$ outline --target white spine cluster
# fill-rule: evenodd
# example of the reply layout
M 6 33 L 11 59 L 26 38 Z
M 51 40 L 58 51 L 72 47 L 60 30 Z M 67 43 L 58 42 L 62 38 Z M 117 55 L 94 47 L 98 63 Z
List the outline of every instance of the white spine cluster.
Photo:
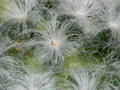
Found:
M 5 10 L 3 10 L 3 15 L 0 17 L 8 21 L 10 20 L 18 22 L 25 22 L 27 20 L 29 12 L 30 12 L 33 7 L 35 7 L 36 3 L 36 0 L 11 0 L 7 3 L 6 4 L 8 5 L 4 5 Z
M 64 24 L 59 27 L 59 22 L 55 20 L 51 20 L 51 21 L 46 23 L 45 30 L 43 31 L 44 30 L 40 31 L 38 31 L 36 32 L 40 34 L 39 35 L 30 41 L 25 44 L 27 46 L 31 45 L 33 46 L 37 46 L 35 52 L 36 54 L 41 56 L 44 60 L 50 61 L 54 63 L 57 63 L 61 61 L 62 60 L 64 60 L 65 56 L 65 55 L 69 55 L 69 54 L 77 52 L 77 48 L 78 46 L 77 42 L 73 41 L 70 41 L 67 39 L 73 35 L 75 34 L 70 35 L 72 34 L 67 34 L 66 31 L 67 33 L 67 29 L 70 24 Z
M 11 31 L 10 28 L 12 28 L 15 24 L 17 27 L 15 31 L 17 32 L 21 30 L 19 29 L 22 28 L 24 30 L 26 30 L 28 27 L 27 21 L 32 22 L 32 25 L 35 26 L 37 22 L 39 22 L 40 19 L 38 18 L 39 16 L 37 9 L 38 9 L 37 6 L 37 1 L 35 0 L 9 0 L 9 1 L 4 3 L 3 5 L 3 9 L 4 10 L 0 11 L 0 19 L 3 21 L 0 23 L 0 27 L 4 27 L 0 30 L 3 31 L 7 29 L 7 31 Z M 14 33 L 17 34 L 19 33 Z
M 96 90 L 96 88 L 98 84 L 99 81 L 98 78 L 94 72 L 91 72 L 85 69 L 79 69 L 81 70 L 74 71 L 72 75 L 72 76 L 77 84 L 73 85 L 73 87 L 74 89 L 72 90 Z
M 91 22 L 90 18 L 94 17 L 99 14 L 100 9 L 101 5 L 97 0 L 63 0 L 65 1 L 61 0 L 60 0 L 61 4 L 61 6 L 63 9 L 63 13 L 65 13 L 72 16 L 76 18 L 76 19 L 79 23 L 80 26 L 84 27 L 89 26 L 90 22 L 91 24 L 90 20 Z
M 120 57 L 119 53 L 120 29 L 120 0 L 1 0 L 0 3 L 0 90 L 57 90 L 55 89 L 61 90 L 120 90 L 120 63 L 119 61 Z M 43 65 L 42 72 L 38 72 L 38 65 L 37 61 L 31 61 L 33 56 L 39 57 L 41 68 Z M 31 71 L 25 67 L 32 65 L 33 65 L 35 72 Z M 63 81 L 56 80 L 56 76 L 60 76 L 64 78 Z M 18 59 L 12 57 L 22 58 L 23 60 L 18 61 Z M 70 74 L 73 68 L 75 69 L 70 76 Z M 68 65 L 63 63 L 64 61 L 68 63 Z M 61 89 L 60 85 L 65 86 Z M 47 72 L 46 73 L 47 69 L 52 71 Z M 40 60 L 44 60 L 42 64 Z M 58 5 L 53 5 L 52 3 L 56 4 Z M 38 59 L 37 57 L 33 59 Z M 67 67 L 67 72 L 65 71 Z M 102 75 L 97 75 L 100 73 Z M 90 64 L 88 65 L 89 60 Z M 84 67 L 86 68 L 79 68 Z M 63 70 L 60 72 L 58 71 Z M 19 36 L 22 35 L 22 37 Z M 27 64 L 30 63 L 30 65 Z
M 100 29 L 100 30 L 109 29 L 111 30 L 113 37 L 119 39 L 120 34 L 119 36 L 120 32 L 120 11 L 118 9 L 118 4 L 119 4 L 118 0 L 114 1 L 115 0 L 106 0 L 104 1 L 102 0 L 103 8 L 102 6 L 103 9 L 100 15 L 99 14 L 99 18 L 102 22 L 99 24 L 97 25 L 99 26 L 100 24 L 100 28 L 98 27 L 96 27 Z
M 54 81 L 55 81 L 53 77 L 52 78 L 51 73 L 38 73 L 28 72 L 30 73 L 26 73 L 28 74 L 26 75 L 19 76 L 19 74 L 17 78 L 14 78 L 15 83 L 11 86 L 7 88 L 9 89 L 6 90 L 14 90 L 12 89 L 17 90 L 54 90 L 54 84 L 55 86 Z

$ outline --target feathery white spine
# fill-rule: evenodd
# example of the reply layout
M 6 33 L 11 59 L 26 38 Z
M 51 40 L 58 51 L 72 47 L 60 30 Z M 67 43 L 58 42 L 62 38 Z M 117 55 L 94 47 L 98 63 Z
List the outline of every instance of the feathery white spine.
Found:
M 59 25 L 59 22 L 53 19 L 53 20 L 47 22 L 45 26 L 45 30 L 39 31 L 36 32 L 41 34 L 41 36 L 39 35 L 36 39 L 36 37 L 32 40 L 26 43 L 25 45 L 28 47 L 31 45 L 34 46 L 36 46 L 35 52 L 36 54 L 41 56 L 43 59 L 44 60 L 50 61 L 54 63 L 57 63 L 63 60 L 64 60 L 64 56 L 67 55 L 72 54 L 70 53 L 75 53 L 77 50 L 78 44 L 74 41 L 69 41 L 68 38 L 73 35 L 75 34 L 70 35 L 72 34 L 68 34 L 68 35 L 66 34 L 67 28 L 69 28 L 70 23 L 62 23 L 64 24 L 59 27 L 60 23 Z
M 118 3 L 120 3 L 118 0 L 113 1 L 115 0 L 102 0 L 101 2 L 103 5 L 103 7 L 102 11 L 99 16 L 100 21 L 98 25 L 99 27 L 97 28 L 101 29 L 98 31 L 106 29 L 110 29 L 112 33 L 113 38 L 118 39 L 119 41 L 120 37 L 119 39 L 120 33 L 120 14 L 118 10 Z
M 4 88 L 2 89 L 4 89 L 8 86 L 13 84 L 14 82 L 13 78 L 17 75 L 20 74 L 21 74 L 20 69 L 24 68 L 22 67 L 22 63 L 18 61 L 18 63 L 13 57 L 7 56 L 2 56 L 4 57 L 0 57 L 0 89 Z
M 115 86 L 109 83 L 106 85 L 105 85 L 103 89 L 99 89 L 102 90 L 120 90 L 120 86 Z
M 100 3 L 96 0 L 60 0 L 61 4 L 60 7 L 63 8 L 63 13 L 65 13 L 69 15 L 74 16 L 80 25 L 84 27 L 87 25 L 89 25 L 91 23 L 90 18 L 94 18 L 96 14 L 97 15 L 98 15 L 100 10 L 101 10 L 100 7 L 101 7 Z
M 0 47 L 0 55 L 4 54 L 4 53 L 16 45 L 11 43 L 14 43 L 7 37 L 0 37 L 0 44 L 1 42 Z
M 19 76 L 18 74 L 18 78 L 14 78 L 15 82 L 15 84 L 9 87 L 8 86 L 8 90 L 14 90 L 12 89 L 17 90 L 53 90 L 54 88 L 54 81 L 55 81 L 53 77 L 52 78 L 51 73 L 47 72 L 49 73 L 45 72 L 47 73 L 36 73 L 30 72 L 25 75 Z
M 96 88 L 98 84 L 98 82 L 99 82 L 97 77 L 95 73 L 96 72 L 91 72 L 86 69 L 79 69 L 81 70 L 73 71 L 73 72 L 72 76 L 77 84 L 77 85 L 74 84 L 73 86 L 74 90 L 96 90 Z
M 28 15 L 32 8 L 35 7 L 36 3 L 36 0 L 10 0 L 7 4 L 6 6 L 6 2 L 4 6 L 5 10 L 3 10 L 3 14 L 0 18 L 5 19 L 7 21 L 12 20 L 18 22 L 24 22 L 28 19 Z

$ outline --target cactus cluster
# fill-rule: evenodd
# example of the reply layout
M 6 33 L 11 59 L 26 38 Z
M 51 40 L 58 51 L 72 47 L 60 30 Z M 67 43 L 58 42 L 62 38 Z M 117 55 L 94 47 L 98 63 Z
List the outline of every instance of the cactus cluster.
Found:
M 120 28 L 120 0 L 0 0 L 0 90 L 120 90 Z

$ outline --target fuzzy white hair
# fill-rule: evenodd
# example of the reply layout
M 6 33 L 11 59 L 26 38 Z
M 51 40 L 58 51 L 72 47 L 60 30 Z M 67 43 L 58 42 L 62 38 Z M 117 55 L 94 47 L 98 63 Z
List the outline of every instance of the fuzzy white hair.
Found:
M 103 86 L 105 87 L 99 90 L 120 90 L 120 86 L 115 86 L 111 84 L 107 84 Z
M 0 11 L 0 18 L 2 21 L 0 24 L 0 25 L 2 29 L 3 30 L 7 29 L 9 32 L 9 28 L 10 29 L 15 26 L 17 27 L 16 30 L 16 32 L 20 30 L 21 27 L 23 31 L 24 29 L 26 30 L 28 28 L 27 21 L 31 22 L 34 27 L 39 20 L 39 17 L 37 5 L 37 1 L 35 0 L 8 0 L 10 1 L 6 2 L 2 5 L 3 9 L 3 10 Z
M 77 42 L 72 40 L 70 40 L 68 39 L 72 36 L 74 36 L 74 34 L 70 34 L 68 32 L 68 34 L 66 33 L 68 28 L 69 28 L 70 24 L 71 23 L 64 23 L 60 26 L 58 25 L 60 25 L 59 21 L 57 21 L 53 19 L 54 20 L 51 20 L 46 23 L 45 24 L 45 30 L 40 30 L 42 31 L 38 30 L 36 31 L 38 34 L 38 36 L 27 42 L 26 42 L 25 46 L 29 48 L 29 46 L 35 46 L 36 48 L 34 53 L 37 54 L 37 55 L 42 57 L 44 61 L 45 60 L 50 61 L 54 63 L 57 63 L 63 60 L 64 60 L 65 56 L 66 55 L 70 55 L 72 52 L 72 54 L 76 53 L 78 46 Z
M 90 18 L 95 18 L 96 16 L 97 14 L 98 16 L 100 9 L 101 11 L 100 7 L 101 7 L 100 3 L 96 0 L 60 0 L 61 4 L 60 7 L 63 8 L 63 13 L 65 13 L 72 16 L 76 18 L 76 19 L 74 20 L 78 22 L 80 26 L 85 27 L 90 26 L 88 25 L 92 23 L 91 22 Z
M 99 76 L 98 78 L 96 73 L 83 68 L 79 69 L 81 70 L 77 70 L 73 71 L 73 72 L 72 76 L 76 83 L 77 84 L 73 84 L 73 89 L 76 90 L 96 90 L 99 80 Z
M 13 78 L 19 74 L 21 74 L 21 70 L 23 67 L 22 68 L 22 63 L 20 61 L 16 61 L 13 57 L 7 56 L 4 56 L 0 57 L 0 89 L 4 90 L 7 86 L 12 85 L 14 82 Z
M 97 31 L 99 28 L 99 31 L 109 29 L 111 30 L 113 38 L 117 39 L 118 41 L 120 38 L 120 13 L 118 9 L 119 8 L 118 5 L 120 3 L 119 0 L 102 0 L 101 2 L 103 6 L 102 12 L 100 14 L 98 18 L 99 18 L 98 24 L 97 27 L 98 28 Z
M 9 87 L 8 88 L 7 90 L 14 90 L 12 89 L 17 90 L 54 90 L 55 86 L 54 88 L 55 82 L 54 84 L 55 79 L 51 76 L 52 74 L 48 72 L 44 73 L 39 73 L 29 72 L 26 74 L 24 74 L 21 76 L 18 75 L 18 76 L 14 78 L 15 83 Z
M 0 37 L 0 55 L 4 54 L 6 52 L 13 47 L 17 45 L 14 43 L 14 45 L 12 40 L 11 40 L 7 37 Z

